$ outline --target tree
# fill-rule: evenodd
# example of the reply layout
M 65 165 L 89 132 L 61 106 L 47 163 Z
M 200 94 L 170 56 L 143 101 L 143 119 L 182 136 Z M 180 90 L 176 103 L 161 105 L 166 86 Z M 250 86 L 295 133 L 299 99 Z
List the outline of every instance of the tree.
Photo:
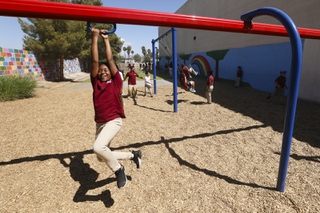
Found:
M 139 54 L 135 54 L 133 57 L 133 58 L 135 62 L 139 62 L 140 63 L 142 58 L 141 57 Z
M 123 47 L 124 54 L 126 54 L 127 50 L 127 48 L 125 47 Z
M 150 57 L 152 57 L 152 53 L 151 49 L 148 49 L 147 51 L 147 55 Z
M 85 37 L 85 33 L 83 30 L 84 24 L 79 22 L 71 21 L 54 20 L 38 19 L 29 18 L 27 23 L 23 21 L 19 18 L 18 20 L 21 26 L 23 32 L 26 34 L 23 38 L 23 48 L 27 50 L 32 50 L 40 60 L 60 60 L 60 74 L 59 79 L 62 80 L 63 78 L 63 58 L 73 58 L 78 56 L 83 48 L 86 41 Z
M 144 58 L 144 62 L 151 62 L 151 59 L 147 54 Z
M 101 0 L 71 0 L 72 3 L 79 4 L 91 5 L 102 6 L 102 4 Z M 65 0 L 64 2 L 66 2 Z
M 142 46 L 141 48 L 143 56 L 145 57 L 147 53 L 145 46 Z
M 227 50 L 221 50 L 206 52 L 206 55 L 210 56 L 212 58 L 216 61 L 216 65 L 215 70 L 216 70 L 215 75 L 215 80 L 218 81 L 219 81 L 219 61 L 224 59 L 224 58 L 229 50 L 230 49 L 225 49 Z
M 128 58 L 130 58 L 130 53 L 132 49 L 132 47 L 131 46 L 127 46 L 126 52 L 127 51 Z

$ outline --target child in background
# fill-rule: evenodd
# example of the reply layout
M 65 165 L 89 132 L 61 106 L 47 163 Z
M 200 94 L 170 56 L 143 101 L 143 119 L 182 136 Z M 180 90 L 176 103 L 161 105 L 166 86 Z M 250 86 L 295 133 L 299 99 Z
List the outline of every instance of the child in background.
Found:
M 210 72 L 207 79 L 206 84 L 207 88 L 206 89 L 205 97 L 207 98 L 207 103 L 210 104 L 212 103 L 212 92 L 214 88 L 214 78 L 212 74 L 212 72 Z
M 283 97 L 282 98 L 281 105 L 285 105 L 284 103 L 285 99 L 284 92 L 285 94 L 285 89 L 289 89 L 288 88 L 286 84 L 286 75 L 287 71 L 281 71 L 280 74 L 279 78 L 278 76 L 277 78 L 274 82 L 276 86 L 275 85 L 275 90 L 273 94 L 271 94 L 267 97 L 268 101 L 272 96 L 275 96 L 279 94 Z
M 149 92 L 151 97 L 153 97 L 152 90 L 152 80 L 149 71 L 146 71 L 145 81 L 145 85 L 144 96 L 146 96 L 147 89 Z

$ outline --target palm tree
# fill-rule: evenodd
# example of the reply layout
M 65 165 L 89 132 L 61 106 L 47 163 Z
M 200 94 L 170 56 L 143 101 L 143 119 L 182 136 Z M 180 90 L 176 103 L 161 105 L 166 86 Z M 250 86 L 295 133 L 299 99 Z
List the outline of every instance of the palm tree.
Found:
M 125 47 L 123 47 L 124 55 L 125 56 L 127 50 L 127 48 Z M 125 57 L 125 58 L 126 58 L 127 57 Z
M 128 55 L 128 58 L 130 58 L 130 53 L 132 49 L 132 47 L 131 46 L 127 46 L 126 50 Z
M 134 50 L 132 50 L 131 53 L 132 57 L 134 53 Z
M 142 46 L 141 48 L 143 56 L 145 57 L 147 53 L 145 46 Z

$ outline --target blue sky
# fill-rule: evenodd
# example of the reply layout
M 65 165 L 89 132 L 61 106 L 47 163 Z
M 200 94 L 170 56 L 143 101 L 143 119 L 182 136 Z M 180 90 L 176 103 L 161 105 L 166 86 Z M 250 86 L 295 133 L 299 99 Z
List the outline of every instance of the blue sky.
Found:
M 135 53 L 142 54 L 141 47 L 144 46 L 148 49 L 152 49 L 151 40 L 158 37 L 158 27 L 151 26 L 129 25 L 117 24 L 116 34 L 122 38 L 126 41 L 124 47 L 130 45 Z M 133 9 L 173 13 L 177 11 L 187 0 L 103 0 L 103 6 L 112 7 Z M 0 35 L 0 47 L 18 49 L 22 49 L 22 40 L 24 33 L 23 33 L 17 20 L 18 19 L 14 17 L 10 17 L 0 16 L 0 25 L 2 29 L 2 33 Z M 131 14 L 134 16 L 139 14 Z

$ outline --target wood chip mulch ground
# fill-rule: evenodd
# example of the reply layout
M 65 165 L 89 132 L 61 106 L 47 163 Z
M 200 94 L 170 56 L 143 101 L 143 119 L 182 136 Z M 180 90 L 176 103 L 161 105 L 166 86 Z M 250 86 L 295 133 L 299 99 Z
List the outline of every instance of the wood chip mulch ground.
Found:
M 36 97 L 22 100 L 1 103 L 0 126 L 0 212 L 151 212 L 270 212 L 274 213 L 295 212 L 320 212 L 320 104 L 299 100 L 297 111 L 285 189 L 283 193 L 276 190 L 286 107 L 281 105 L 278 97 L 266 100 L 268 94 L 248 87 L 233 88 L 233 85 L 216 82 L 211 105 L 207 104 L 204 95 L 204 82 L 198 81 L 196 95 L 178 88 L 178 112 L 173 112 L 173 86 L 160 86 L 155 97 L 143 96 L 143 88 L 139 88 L 137 106 L 129 99 L 125 99 L 125 112 L 127 117 L 123 122 L 123 128 L 110 144 L 114 150 L 142 150 L 142 168 L 136 169 L 135 164 L 129 161 L 120 161 L 125 167 L 129 181 L 124 189 L 117 189 L 114 175 L 104 163 L 100 163 L 92 151 L 95 132 L 95 124 L 93 118 L 92 93 L 90 83 L 75 82 L 47 83 L 37 89 Z

